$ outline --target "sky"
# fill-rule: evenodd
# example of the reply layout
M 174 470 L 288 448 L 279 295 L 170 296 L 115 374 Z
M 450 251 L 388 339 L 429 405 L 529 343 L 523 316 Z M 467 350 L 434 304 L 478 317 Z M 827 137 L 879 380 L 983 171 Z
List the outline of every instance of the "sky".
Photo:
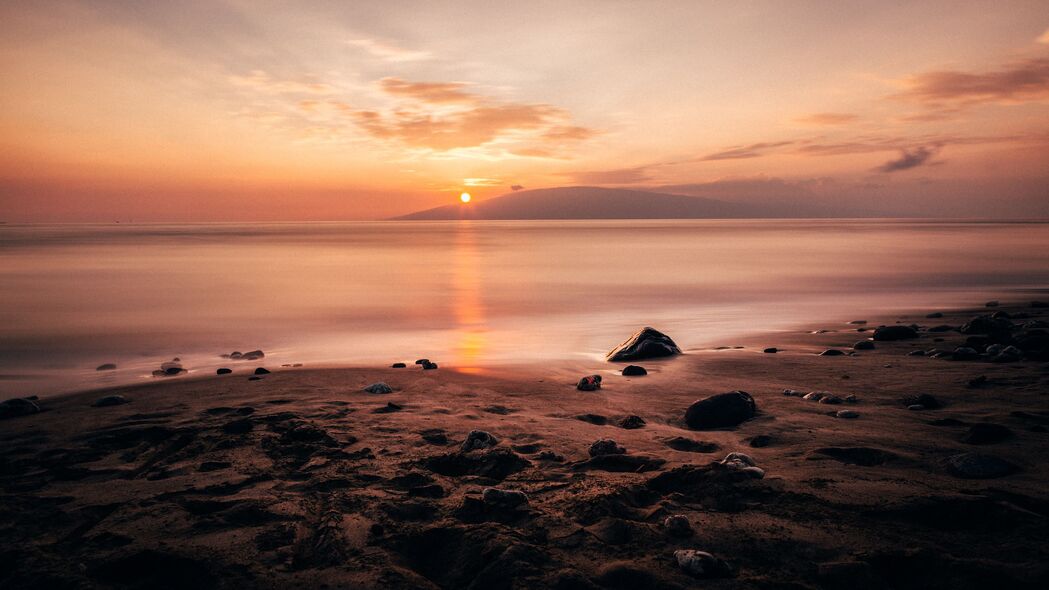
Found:
M 581 185 L 658 189 L 728 199 L 812 198 L 844 203 L 888 205 L 915 215 L 1049 217 L 1049 4 L 1043 0 L 997 2 L 712 1 L 402 2 L 285 2 L 226 0 L 168 2 L 39 0 L 0 3 L 0 222 L 316 220 L 379 219 L 454 202 L 467 190 L 477 202 L 518 189 Z

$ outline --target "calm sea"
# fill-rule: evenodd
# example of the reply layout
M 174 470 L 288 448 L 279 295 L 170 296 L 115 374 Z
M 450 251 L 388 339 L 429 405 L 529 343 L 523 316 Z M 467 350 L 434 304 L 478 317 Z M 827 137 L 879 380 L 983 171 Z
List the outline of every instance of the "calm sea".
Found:
M 685 349 L 727 344 L 744 333 L 793 327 L 813 321 L 846 321 L 885 311 L 970 304 L 1008 291 L 1049 286 L 1049 228 L 1048 224 L 911 221 L 718 221 L 391 222 L 245 224 L 0 226 L 0 395 L 29 395 L 149 380 L 160 363 L 178 356 L 192 373 L 210 373 L 223 364 L 243 368 L 261 364 L 224 361 L 219 354 L 263 348 L 267 366 L 302 362 L 308 366 L 384 364 L 427 357 L 448 368 L 468 371 L 495 365 L 552 360 L 598 361 L 603 353 L 641 326 L 651 325 L 672 335 Z M 95 372 L 101 363 L 117 363 L 117 371 Z

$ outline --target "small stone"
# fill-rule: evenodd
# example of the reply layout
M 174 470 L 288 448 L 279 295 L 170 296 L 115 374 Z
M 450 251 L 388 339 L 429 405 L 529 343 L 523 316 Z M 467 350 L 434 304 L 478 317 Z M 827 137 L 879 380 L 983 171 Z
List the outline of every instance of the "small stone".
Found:
M 863 340 L 856 342 L 853 346 L 853 350 L 872 350 L 876 348 L 873 342 L 868 340 Z
M 498 444 L 498 439 L 488 432 L 481 430 L 473 430 L 468 433 L 466 438 L 460 447 L 460 452 L 468 452 L 473 450 L 493 447 Z
M 848 323 L 851 325 L 864 325 L 868 324 L 866 320 L 855 320 Z
M 577 384 L 577 389 L 581 391 L 594 391 L 601 388 L 602 377 L 599 375 L 591 375 L 581 378 Z
M 255 376 L 251 376 L 247 379 L 250 381 L 258 381 L 262 380 L 262 377 L 257 375 L 253 375 Z
M 921 411 L 926 409 L 925 405 L 919 404 L 914 404 L 907 406 L 907 409 L 913 411 Z
M 382 414 L 391 413 L 403 410 L 403 406 L 396 404 L 392 402 L 388 402 L 386 405 L 372 410 L 372 413 L 377 414 Z
M 765 471 L 756 465 L 754 461 L 750 456 L 743 453 L 733 452 L 727 455 L 720 463 L 730 470 L 745 474 L 756 479 L 762 479 L 765 475 Z
M 709 397 L 695 402 L 689 406 L 685 413 L 685 422 L 690 429 L 697 430 L 735 426 L 753 417 L 756 412 L 756 403 L 748 392 L 734 391 Z
M 908 356 L 925 356 L 925 351 L 921 350 L 915 350 L 908 353 Z
M 393 363 L 390 368 L 405 368 L 407 367 L 406 363 L 400 362 L 396 362 L 398 363 Z
M 778 348 L 774 347 L 764 348 L 763 352 L 766 353 L 770 354 L 774 354 L 778 352 Z
M 830 394 L 828 394 L 819 399 L 818 403 L 823 404 L 831 404 L 833 405 L 840 404 L 844 401 L 840 397 Z
M 640 366 L 634 365 L 627 365 L 622 371 L 622 376 L 644 376 L 648 374 L 646 369 Z
M 709 578 L 724 577 L 730 575 L 731 569 L 725 562 L 704 551 L 688 549 L 675 551 L 674 556 L 680 568 L 688 574 L 698 578 Z
M 788 396 L 801 397 L 804 395 L 801 391 L 790 389 L 784 389 L 782 393 L 784 396 Z
M 912 327 L 903 325 L 894 325 L 892 326 L 881 326 L 875 329 L 873 336 L 874 341 L 891 341 L 918 338 L 919 336 L 917 330 Z
M 105 407 L 125 404 L 130 402 L 126 398 L 120 395 L 109 395 L 98 399 L 91 405 L 94 407 Z
M 826 392 L 820 392 L 814 391 L 804 395 L 802 398 L 809 401 L 814 401 L 819 402 L 824 396 L 831 395 Z
M 432 362 L 422 363 L 422 369 L 425 370 L 433 370 L 438 369 L 438 367 L 437 363 Z
M 231 374 L 232 370 L 229 368 L 218 368 L 216 372 L 217 375 Z
M 112 363 L 107 363 L 97 366 L 95 371 L 109 371 L 117 369 L 117 365 Z
M 991 308 L 998 307 L 1000 302 L 996 300 L 992 300 L 985 303 L 985 307 Z
M 766 447 L 770 445 L 772 440 L 770 435 L 757 435 L 750 439 L 749 445 L 754 448 L 761 448 Z
M 603 455 L 610 455 L 625 454 L 627 449 L 610 439 L 600 439 L 592 444 L 589 448 L 588 452 L 591 457 L 595 457 Z
M 828 349 L 818 354 L 821 356 L 842 356 L 845 354 L 843 351 L 835 349 Z
M 851 410 L 840 410 L 834 414 L 837 418 L 848 419 L 855 419 L 859 417 L 859 413 L 855 411 Z
M 857 403 L 858 399 L 856 395 L 852 394 L 850 394 L 843 399 L 847 403 Z
M 254 374 L 257 375 L 261 375 L 270 374 L 270 371 L 262 367 L 259 367 L 255 369 Z
M 528 503 L 528 498 L 525 493 L 517 490 L 509 490 L 491 487 L 487 487 L 482 492 L 482 500 L 488 506 L 507 509 L 517 508 Z
M 690 521 L 685 515 L 670 515 L 665 519 L 663 524 L 669 534 L 676 537 L 688 537 L 693 535 L 694 531 Z
M 431 361 L 428 359 L 422 358 L 424 359 L 419 359 L 415 361 L 416 366 L 417 365 L 423 365 L 427 364 Z
M 921 394 L 908 397 L 903 400 L 905 404 L 909 406 L 916 405 L 922 406 L 922 409 L 938 409 L 942 407 L 941 401 L 929 394 Z
M 634 415 L 630 415 L 619 421 L 619 427 L 626 429 L 638 429 L 644 427 L 646 424 L 645 420 L 638 416 Z
M 560 462 L 564 461 L 564 456 L 549 450 L 543 450 L 535 457 L 539 460 L 543 461 Z
M 926 314 L 925 318 L 931 319 L 942 318 L 944 314 L 940 312 L 934 312 Z
M 375 394 L 388 394 L 393 392 L 392 388 L 384 382 L 378 382 L 368 386 L 363 389 L 364 392 Z

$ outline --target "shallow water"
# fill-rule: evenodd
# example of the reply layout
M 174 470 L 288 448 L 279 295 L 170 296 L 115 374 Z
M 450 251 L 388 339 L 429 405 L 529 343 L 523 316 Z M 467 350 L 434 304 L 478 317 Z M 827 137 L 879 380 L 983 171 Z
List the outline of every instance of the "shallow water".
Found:
M 1049 224 L 915 221 L 827 220 L 608 221 L 550 222 L 402 222 L 241 224 L 0 226 L 0 395 L 29 395 L 149 380 L 150 372 L 177 355 L 192 372 L 212 373 L 217 366 L 381 364 L 427 357 L 447 368 L 474 370 L 492 365 L 547 360 L 600 361 L 601 355 L 643 324 L 669 332 L 684 349 L 731 343 L 740 334 L 822 321 L 846 321 L 886 311 L 970 304 L 1015 289 L 1040 288 L 1049 284 Z M 260 348 L 267 352 L 265 363 L 231 363 L 218 354 Z M 96 365 L 116 362 L 118 371 L 95 372 Z

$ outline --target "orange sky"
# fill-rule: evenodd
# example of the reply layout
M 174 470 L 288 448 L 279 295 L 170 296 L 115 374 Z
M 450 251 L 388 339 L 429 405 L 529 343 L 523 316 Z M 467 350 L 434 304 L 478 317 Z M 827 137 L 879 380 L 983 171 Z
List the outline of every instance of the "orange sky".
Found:
M 785 185 L 845 199 L 891 198 L 918 203 L 927 214 L 992 207 L 1019 217 L 1049 214 L 1049 2 L 982 2 L 623 2 L 612 0 L 565 2 L 318 2 L 214 1 L 158 3 L 127 1 L 58 2 L 44 1 L 0 4 L 0 221 L 94 221 L 375 219 L 454 202 L 467 189 L 480 201 L 520 185 L 531 188 L 580 184 L 635 187 L 747 184 L 772 193 Z

